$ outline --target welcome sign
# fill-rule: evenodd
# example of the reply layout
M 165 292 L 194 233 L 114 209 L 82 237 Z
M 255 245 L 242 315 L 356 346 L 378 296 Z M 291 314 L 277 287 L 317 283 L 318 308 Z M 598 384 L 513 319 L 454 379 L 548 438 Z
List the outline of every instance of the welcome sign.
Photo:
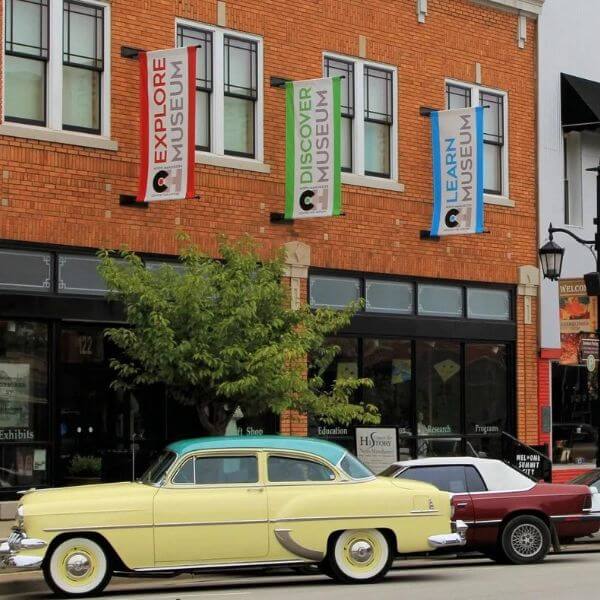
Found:
M 434 206 L 431 234 L 437 236 L 479 233 L 483 232 L 483 106 L 463 109 L 451 110 L 431 113 L 433 158 Z
M 286 83 L 286 196 L 285 219 L 295 219 L 339 215 L 341 211 L 341 88 L 339 77 Z
M 141 168 L 137 202 L 144 202 L 190 198 L 194 195 L 193 184 L 195 148 L 195 113 L 196 47 L 179 48 L 140 53 L 141 157 Z

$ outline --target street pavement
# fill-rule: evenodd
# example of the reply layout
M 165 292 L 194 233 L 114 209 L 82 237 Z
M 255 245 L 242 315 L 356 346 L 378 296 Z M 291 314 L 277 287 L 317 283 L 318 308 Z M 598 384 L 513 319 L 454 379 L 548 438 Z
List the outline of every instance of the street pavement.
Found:
M 329 600 L 363 600 L 368 597 L 378 600 L 396 600 L 403 597 L 421 600 L 506 600 L 537 600 L 550 597 L 554 600 L 596 597 L 600 582 L 600 552 L 578 552 L 549 556 L 543 563 L 525 566 L 510 566 L 498 565 L 486 559 L 462 559 L 408 560 L 399 562 L 382 583 L 371 585 L 340 585 L 321 575 L 272 574 L 215 575 L 195 578 L 128 580 L 115 578 L 102 597 L 107 600 L 111 598 L 136 600 L 279 600 L 284 597 L 288 600 L 317 600 L 325 597 Z M 0 598 L 15 600 L 39 600 L 52 598 L 40 578 L 25 574 L 0 576 Z

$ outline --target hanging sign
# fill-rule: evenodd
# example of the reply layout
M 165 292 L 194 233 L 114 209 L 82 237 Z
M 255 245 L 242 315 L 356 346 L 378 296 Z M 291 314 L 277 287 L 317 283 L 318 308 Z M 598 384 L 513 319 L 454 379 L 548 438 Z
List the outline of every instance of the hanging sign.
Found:
M 285 219 L 293 219 L 335 216 L 341 213 L 341 86 L 339 77 L 336 77 L 286 83 L 286 196 Z
M 141 138 L 141 168 L 137 202 L 184 199 L 194 196 L 193 183 L 195 147 L 195 123 L 196 47 L 188 47 L 140 53 L 140 94 L 141 116 L 140 120 Z
M 468 108 L 435 112 L 431 112 L 432 132 L 434 199 L 434 205 L 431 235 L 437 236 L 479 233 L 483 232 L 483 107 Z

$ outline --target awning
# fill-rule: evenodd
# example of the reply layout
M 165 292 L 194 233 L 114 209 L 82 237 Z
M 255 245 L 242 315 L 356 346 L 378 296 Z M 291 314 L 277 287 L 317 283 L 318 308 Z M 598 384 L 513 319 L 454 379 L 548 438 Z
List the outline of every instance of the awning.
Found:
M 562 73 L 561 77 L 562 125 L 564 131 L 579 131 L 600 129 L 600 83 Z

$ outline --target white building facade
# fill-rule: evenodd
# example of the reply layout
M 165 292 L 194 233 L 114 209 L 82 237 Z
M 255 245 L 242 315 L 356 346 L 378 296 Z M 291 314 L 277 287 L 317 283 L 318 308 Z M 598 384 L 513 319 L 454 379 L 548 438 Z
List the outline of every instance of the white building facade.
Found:
M 539 22 L 538 173 L 539 207 L 539 241 L 541 246 L 548 238 L 548 225 L 563 228 L 586 240 L 594 240 L 596 209 L 596 173 L 585 171 L 600 164 L 600 37 L 598 33 L 598 0 L 546 0 Z M 596 405 L 598 401 L 596 373 L 590 373 L 583 361 L 590 348 L 580 341 L 592 337 L 594 309 L 581 286 L 584 273 L 597 270 L 591 251 L 563 233 L 557 233 L 553 240 L 565 248 L 562 276 L 563 284 L 543 280 L 540 289 L 540 354 L 539 375 L 540 427 L 559 473 L 579 469 L 594 465 L 598 418 Z M 559 307 L 559 288 L 563 299 Z M 561 349 L 561 317 L 563 335 Z M 580 281 L 566 282 L 567 278 Z

